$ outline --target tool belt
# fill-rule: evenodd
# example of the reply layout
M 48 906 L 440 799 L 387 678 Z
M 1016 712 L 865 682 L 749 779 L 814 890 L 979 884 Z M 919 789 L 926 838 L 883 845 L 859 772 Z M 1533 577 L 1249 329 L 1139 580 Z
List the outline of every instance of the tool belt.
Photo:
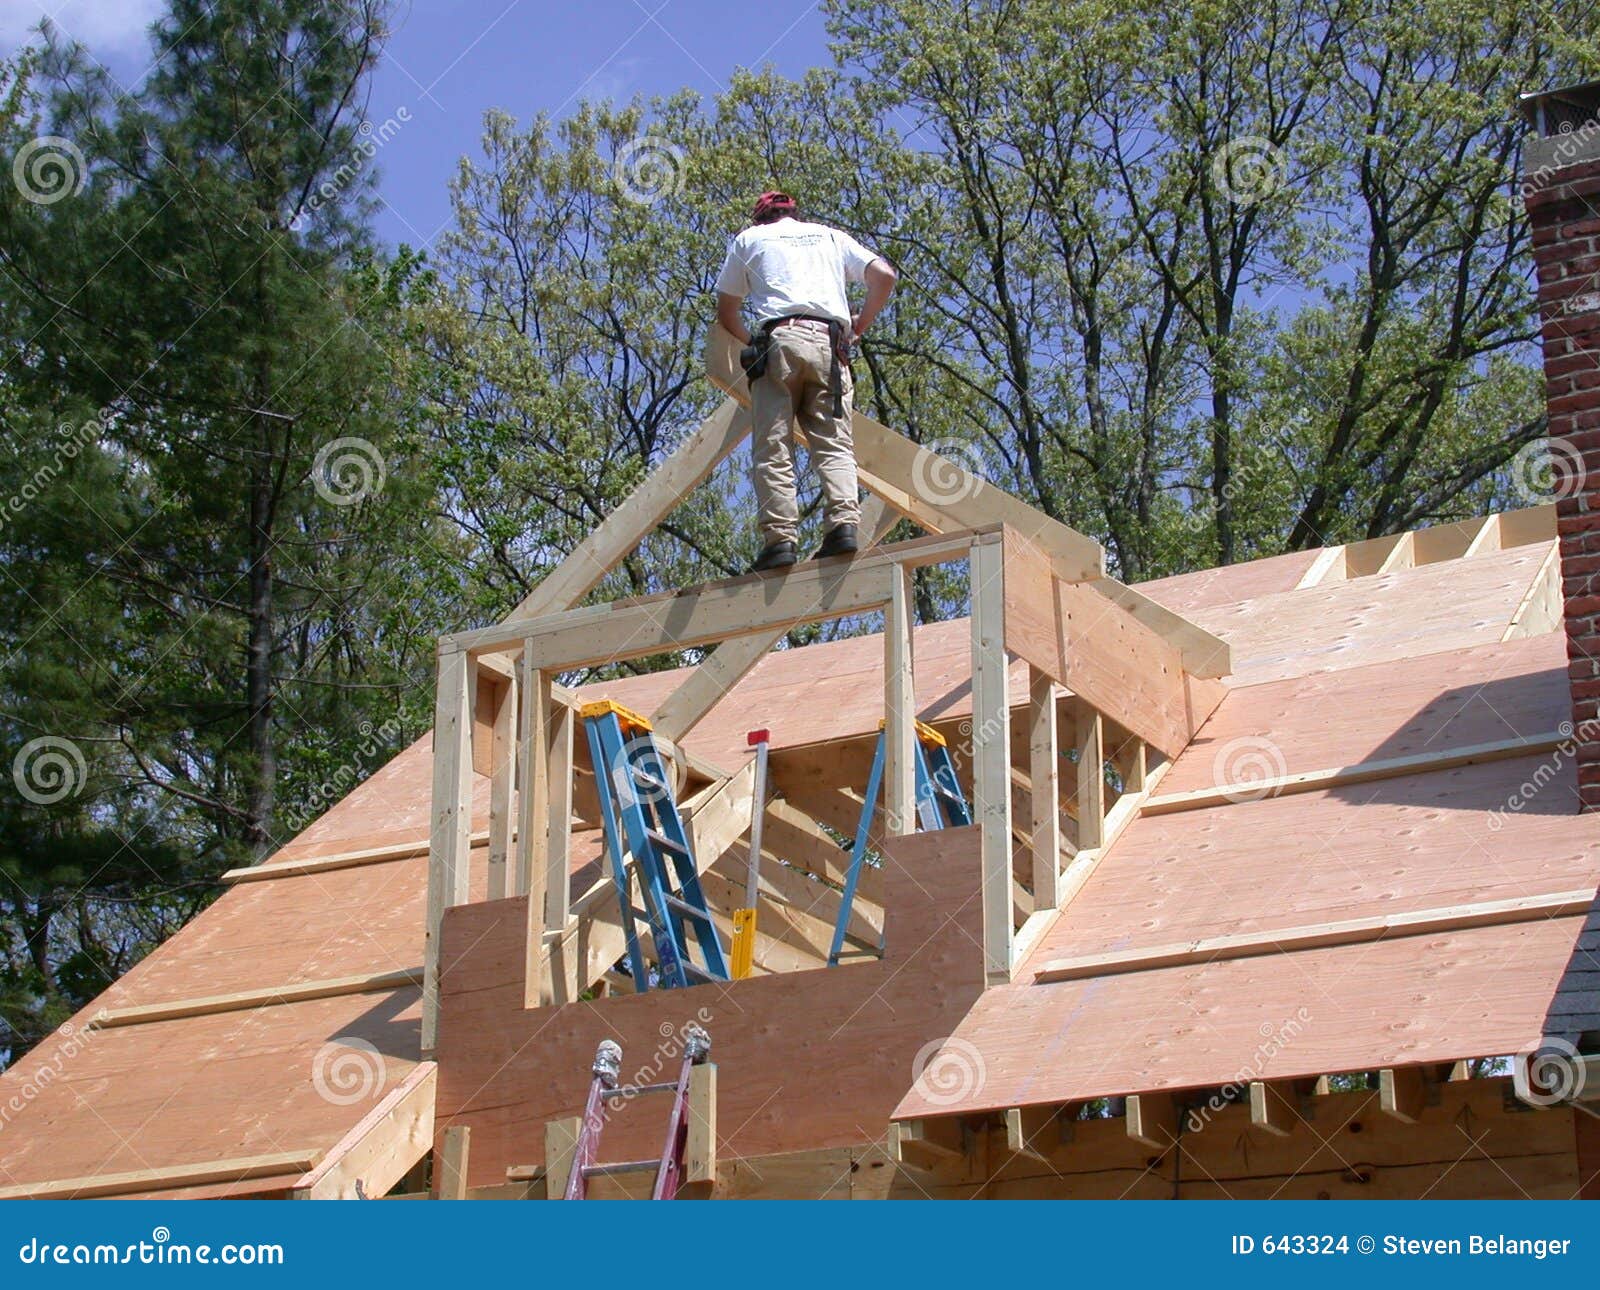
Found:
M 770 353 L 773 330 L 798 321 L 816 322 L 828 326 L 831 356 L 829 383 L 835 417 L 843 417 L 842 371 L 849 367 L 851 358 L 848 328 L 837 319 L 813 315 L 790 315 L 760 323 L 751 343 L 740 351 L 740 364 L 751 382 L 765 374 Z

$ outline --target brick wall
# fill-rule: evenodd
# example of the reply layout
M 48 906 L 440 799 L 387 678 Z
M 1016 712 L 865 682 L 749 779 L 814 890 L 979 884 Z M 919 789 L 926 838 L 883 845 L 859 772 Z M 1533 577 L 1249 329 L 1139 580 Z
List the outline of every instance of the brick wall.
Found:
M 1581 811 L 1600 811 L 1600 156 L 1553 168 L 1546 166 L 1524 179 L 1523 192 L 1531 223 L 1538 288 L 1561 559 L 1574 730 L 1579 731 L 1578 770 Z

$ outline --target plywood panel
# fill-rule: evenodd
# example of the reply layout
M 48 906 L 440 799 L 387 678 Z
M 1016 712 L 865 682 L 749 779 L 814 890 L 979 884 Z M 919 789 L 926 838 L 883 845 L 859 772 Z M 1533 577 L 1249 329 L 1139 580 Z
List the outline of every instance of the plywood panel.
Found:
M 352 996 L 94 1032 L 74 1046 L 69 1036 L 48 1039 L 0 1078 L 1 1101 L 17 1098 L 21 1108 L 9 1113 L 0 1154 L 0 1186 L 216 1161 L 305 1148 L 329 1149 L 414 1067 L 420 1021 L 420 990 L 412 988 L 383 995 Z
M 730 1156 L 756 1156 L 878 1140 L 924 1046 L 947 1036 L 983 988 L 977 830 L 970 827 L 896 839 L 887 844 L 888 926 L 884 960 L 732 983 L 521 1011 L 521 909 L 516 900 L 456 908 L 446 915 L 441 999 L 439 1123 L 473 1127 L 472 1186 L 502 1180 L 507 1165 L 540 1163 L 545 1122 L 581 1111 L 595 1046 L 602 1037 L 616 1038 L 624 1047 L 623 1079 L 661 1075 L 674 1061 L 663 1053 L 663 1035 L 696 1018 L 712 1033 L 712 1060 L 718 1063 L 720 1148 Z M 606 1131 L 604 1159 L 631 1158 L 655 1153 L 665 1110 L 661 1099 L 640 1099 L 619 1113 Z
M 1180 793 L 1264 774 L 1291 774 L 1553 732 L 1570 714 L 1564 637 L 1552 633 L 1501 644 L 1495 643 L 1434 655 L 1425 666 L 1399 667 L 1387 662 L 1232 689 L 1164 779 L 1161 794 Z
M 1275 593 L 1228 605 L 1195 607 L 1188 616 L 1229 641 L 1233 649 L 1234 669 L 1229 684 L 1244 685 L 1323 671 L 1435 654 L 1500 640 L 1550 549 L 1544 544 L 1294 591 Z
M 1193 1088 L 1249 1079 L 1279 1079 L 1522 1051 L 1537 1042 L 1544 1010 L 1584 919 L 1575 917 L 1378 943 L 1353 952 L 1339 948 L 1134 973 L 1111 978 L 989 990 L 955 1032 L 984 1055 L 984 1079 L 966 1098 L 936 1102 L 914 1089 L 896 1107 L 896 1119 L 1069 1101 L 1128 1092 Z
M 1068 911 L 1038 946 L 1036 961 L 1235 934 L 1573 890 L 1600 884 L 1600 863 L 1592 820 L 1576 815 L 1571 764 L 1559 769 L 1522 811 L 1499 813 L 1545 766 L 1545 758 L 1523 757 L 1329 790 L 1139 819 L 1101 862 Z

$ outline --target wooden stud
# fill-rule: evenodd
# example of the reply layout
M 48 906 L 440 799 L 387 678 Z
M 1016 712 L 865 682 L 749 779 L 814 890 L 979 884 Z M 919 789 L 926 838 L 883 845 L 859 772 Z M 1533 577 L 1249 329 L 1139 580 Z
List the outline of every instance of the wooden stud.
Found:
M 512 805 L 517 760 L 518 719 L 517 715 L 518 691 L 517 677 L 516 672 L 498 687 L 492 738 L 490 814 L 487 866 L 487 900 L 503 899 L 508 893 L 507 866 L 513 831 Z
M 1078 741 L 1077 786 L 1078 790 L 1077 841 L 1079 853 L 1100 848 L 1104 840 L 1105 802 L 1105 785 L 1102 718 L 1099 713 L 1088 709 L 1080 702 L 1078 709 Z
M 1007 1148 L 1013 1155 L 1023 1155 L 1047 1163 L 1071 1137 L 1070 1122 L 1061 1119 L 1064 1108 L 1056 1106 L 1033 1106 L 1006 1109 L 1005 1124 Z
M 1380 1109 L 1386 1114 L 1405 1123 L 1415 1123 L 1420 1119 L 1428 1097 L 1429 1074 L 1421 1067 L 1412 1066 L 1399 1068 L 1383 1068 L 1379 1073 Z
M 917 831 L 915 769 L 916 736 L 913 656 L 912 649 L 912 594 L 909 571 L 901 569 L 892 580 L 890 602 L 885 606 L 884 659 L 885 755 L 883 806 L 886 836 L 902 836 Z
M 1177 1141 L 1179 1126 L 1179 1111 L 1173 1096 L 1168 1093 L 1129 1094 L 1126 1098 L 1126 1131 L 1129 1138 L 1154 1150 L 1165 1151 Z
M 547 1123 L 545 1133 L 545 1177 L 548 1199 L 563 1200 L 575 1162 L 578 1141 L 583 1127 L 583 1119 L 580 1115 L 553 1120 Z
M 437 1158 L 434 1185 L 435 1198 L 445 1200 L 466 1200 L 470 1150 L 470 1125 L 450 1125 L 444 1130 L 443 1141 Z
M 1054 909 L 1060 904 L 1061 855 L 1063 839 L 1060 821 L 1059 752 L 1055 685 L 1050 677 L 1036 669 L 1029 668 L 1029 738 L 1031 803 L 1030 832 L 1034 905 L 1038 911 Z
M 973 542 L 970 561 L 973 707 L 971 724 L 974 773 L 975 821 L 981 829 L 985 973 L 989 985 L 1008 983 L 1012 969 L 1013 933 L 1011 804 L 1008 663 L 1004 635 L 1005 581 L 1004 548 L 997 539 Z
M 472 765 L 471 755 L 473 672 L 467 657 L 444 640 L 440 644 L 434 728 L 432 822 L 430 837 L 421 1051 L 430 1056 L 437 1041 L 439 945 L 445 911 L 468 900 Z
M 1298 1100 L 1293 1083 L 1278 1081 L 1252 1081 L 1249 1086 L 1249 1098 L 1251 1121 L 1254 1126 L 1276 1136 L 1289 1136 L 1301 1120 L 1296 1108 Z
M 958 1117 L 934 1118 L 891 1122 L 888 1157 L 897 1163 L 920 1169 L 932 1169 L 961 1162 L 966 1158 L 968 1148 L 964 1126 Z
M 688 1121 L 682 1182 L 685 1187 L 695 1189 L 686 1198 L 708 1194 L 717 1174 L 717 1066 L 707 1061 L 691 1069 L 687 1108 Z
M 1502 635 L 1503 642 L 1553 631 L 1562 622 L 1564 605 L 1558 543 L 1552 542 L 1550 550 L 1534 575 L 1519 605 Z
M 526 895 L 525 1007 L 537 1007 L 550 998 L 551 989 L 545 943 L 551 799 L 550 755 L 554 720 L 550 675 L 540 667 L 531 645 L 523 651 L 521 752 L 523 764 L 519 778 L 522 788 L 517 849 L 520 893 Z M 596 768 L 596 774 L 605 773 L 604 768 Z
M 567 924 L 571 906 L 570 849 L 574 772 L 574 744 L 577 716 L 573 709 L 563 704 L 553 704 L 547 729 L 549 742 L 546 760 L 545 775 L 548 803 L 544 813 L 546 830 L 544 927 L 546 932 L 562 932 Z

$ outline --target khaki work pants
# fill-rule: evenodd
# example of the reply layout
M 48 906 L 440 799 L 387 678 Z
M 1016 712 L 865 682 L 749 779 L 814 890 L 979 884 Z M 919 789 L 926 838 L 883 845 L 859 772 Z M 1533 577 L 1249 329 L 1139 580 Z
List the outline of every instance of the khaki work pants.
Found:
M 811 461 L 823 488 L 827 528 L 860 522 L 860 508 L 851 423 L 853 384 L 848 367 L 841 372 L 844 416 L 835 418 L 829 384 L 831 349 L 825 325 L 805 321 L 773 329 L 765 374 L 751 383 L 753 483 L 764 544 L 797 540 L 798 510 L 792 435 L 796 425 L 809 444 Z

